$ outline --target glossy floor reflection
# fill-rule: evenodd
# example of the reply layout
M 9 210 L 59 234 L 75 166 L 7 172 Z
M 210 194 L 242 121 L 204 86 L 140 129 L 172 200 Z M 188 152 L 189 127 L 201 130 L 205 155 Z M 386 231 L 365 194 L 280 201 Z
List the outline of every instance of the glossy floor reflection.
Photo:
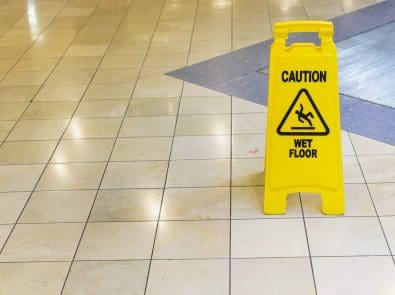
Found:
M 288 294 L 292 295 L 319 294 L 391 294 L 395 292 L 395 268 L 392 254 L 395 250 L 395 147 L 348 132 L 342 132 L 347 214 L 343 217 L 323 217 L 319 211 L 320 199 L 310 194 L 296 194 L 289 196 L 286 216 L 264 216 L 260 210 L 262 196 L 266 107 L 166 76 L 167 72 L 271 38 L 271 24 L 280 20 L 330 18 L 376 3 L 369 0 L 328 1 L 160 0 L 0 0 L 0 294 L 69 294 Z

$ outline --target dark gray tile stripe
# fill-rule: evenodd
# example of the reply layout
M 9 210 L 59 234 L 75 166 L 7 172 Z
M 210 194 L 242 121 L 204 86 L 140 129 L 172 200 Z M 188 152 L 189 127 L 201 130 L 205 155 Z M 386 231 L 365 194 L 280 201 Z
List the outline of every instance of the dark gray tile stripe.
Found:
M 342 129 L 393 145 L 395 145 L 395 109 L 355 98 L 343 95 L 341 97 Z
M 256 71 L 268 67 L 271 39 L 200 63 L 167 73 L 167 75 L 193 83 L 230 95 L 240 97 L 259 104 L 266 104 L 268 76 Z M 394 145 L 395 145 L 395 109 L 362 100 L 349 96 L 341 95 L 342 115 L 342 129 Z M 395 21 L 395 0 L 387 0 L 387 1 L 332 19 L 335 27 L 334 42 L 339 42 Z M 304 40 L 304 35 L 291 38 L 295 41 Z
M 224 55 L 186 67 L 166 73 L 167 75 L 193 83 L 210 88 L 215 85 L 222 83 L 268 66 L 269 60 L 270 45 L 274 39 L 272 39 L 252 45 Z M 395 21 L 395 0 L 387 0 L 387 1 L 352 12 L 332 19 L 335 29 L 334 41 L 338 42 L 389 23 Z M 295 37 L 293 41 L 303 40 L 303 37 Z

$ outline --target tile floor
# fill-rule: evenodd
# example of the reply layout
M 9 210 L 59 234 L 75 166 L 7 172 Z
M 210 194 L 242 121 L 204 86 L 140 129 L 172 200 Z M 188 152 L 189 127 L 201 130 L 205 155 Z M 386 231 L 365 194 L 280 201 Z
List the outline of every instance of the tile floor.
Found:
M 265 216 L 260 211 L 263 182 L 265 107 L 169 77 L 163 73 L 269 39 L 273 22 L 294 19 L 327 19 L 376 3 L 371 0 L 335 0 L 331 1 L 289 0 L 279 1 L 205 0 L 0 0 L 0 295 L 93 294 L 288 294 L 294 295 L 395 294 L 395 271 L 393 254 L 395 249 L 395 147 L 343 131 L 343 148 L 347 213 L 344 217 L 325 217 L 320 214 L 320 200 L 314 195 L 302 193 L 289 196 L 286 216 Z

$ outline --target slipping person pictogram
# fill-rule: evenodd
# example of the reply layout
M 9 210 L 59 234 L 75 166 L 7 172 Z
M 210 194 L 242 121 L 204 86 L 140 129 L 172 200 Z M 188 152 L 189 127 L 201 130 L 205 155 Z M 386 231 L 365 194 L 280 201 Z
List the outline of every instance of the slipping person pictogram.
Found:
M 329 134 L 329 128 L 327 125 L 318 108 L 307 90 L 303 88 L 299 90 L 277 128 L 277 133 L 280 135 L 292 136 L 297 135 L 306 135 L 325 136 Z
M 298 121 L 302 123 L 305 123 L 306 120 L 310 126 L 313 126 L 311 120 L 309 118 L 310 116 L 313 120 L 314 116 L 311 112 L 306 113 L 308 114 L 303 113 L 303 104 L 300 104 L 300 110 L 296 110 L 295 112 L 298 116 Z

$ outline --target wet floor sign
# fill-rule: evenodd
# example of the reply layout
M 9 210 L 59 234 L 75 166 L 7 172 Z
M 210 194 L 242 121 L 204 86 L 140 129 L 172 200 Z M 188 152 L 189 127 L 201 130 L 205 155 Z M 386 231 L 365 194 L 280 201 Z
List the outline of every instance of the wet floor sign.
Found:
M 270 59 L 268 110 L 267 124 L 265 166 L 265 188 L 263 208 L 265 214 L 284 214 L 286 210 L 286 204 L 287 194 L 299 192 L 311 192 L 320 194 L 322 198 L 322 213 L 327 214 L 344 214 L 344 198 L 340 128 L 340 116 L 337 59 L 336 48 L 332 39 L 333 33 L 333 26 L 331 22 L 313 21 L 292 22 L 276 23 L 274 31 L 274 41 L 271 48 Z M 305 33 L 307 32 L 317 32 L 320 42 L 319 46 L 312 43 L 294 43 L 287 47 L 286 43 L 289 33 Z

